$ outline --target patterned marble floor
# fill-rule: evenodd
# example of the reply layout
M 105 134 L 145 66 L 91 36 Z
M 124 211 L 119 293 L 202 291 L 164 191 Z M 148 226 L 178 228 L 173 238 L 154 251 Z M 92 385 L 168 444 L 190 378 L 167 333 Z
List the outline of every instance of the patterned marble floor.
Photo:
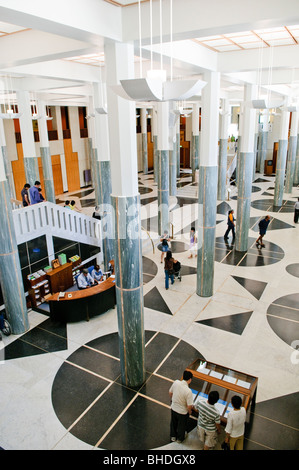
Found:
M 121 385 L 117 331 L 117 318 L 115 308 L 91 320 L 58 327 L 51 324 L 47 314 L 31 311 L 29 317 L 31 329 L 23 335 L 4 337 L 0 349 L 1 392 L 0 447 L 9 450 L 87 450 L 97 449 L 116 450 L 133 450 L 194 451 L 200 448 L 193 420 L 190 424 L 190 431 L 182 444 L 168 442 L 170 414 L 168 392 L 170 385 L 195 358 L 202 358 L 258 377 L 256 403 L 250 414 L 250 422 L 246 425 L 245 450 L 299 450 L 299 355 L 297 351 L 299 344 L 299 225 L 293 223 L 292 205 L 299 194 L 299 188 L 294 188 L 291 195 L 284 195 L 283 208 L 272 207 L 274 178 L 258 175 L 253 183 L 249 248 L 245 253 L 237 253 L 230 238 L 226 244 L 223 238 L 228 208 L 237 209 L 236 189 L 232 188 L 231 199 L 225 202 L 218 201 L 215 252 L 214 296 L 200 299 L 196 293 L 196 258 L 189 258 L 188 242 L 190 226 L 197 222 L 197 206 L 190 174 L 181 173 L 177 197 L 170 197 L 171 218 L 174 237 L 170 247 L 182 264 L 181 277 L 166 292 L 157 231 L 157 188 L 152 175 L 139 174 L 144 240 L 143 266 L 146 351 L 146 383 L 136 391 Z M 83 212 L 91 215 L 94 208 L 94 193 L 90 187 L 58 198 L 58 204 L 71 195 L 79 199 Z M 272 217 L 265 239 L 265 249 L 257 250 L 254 242 L 257 236 L 257 221 L 267 213 Z M 153 250 L 149 235 L 156 246 Z

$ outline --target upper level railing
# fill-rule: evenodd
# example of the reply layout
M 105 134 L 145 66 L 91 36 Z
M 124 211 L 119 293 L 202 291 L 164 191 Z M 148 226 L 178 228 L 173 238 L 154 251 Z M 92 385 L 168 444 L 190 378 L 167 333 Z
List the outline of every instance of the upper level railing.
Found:
M 25 207 L 19 208 L 12 211 L 17 241 L 17 245 L 39 236 L 47 234 L 96 246 L 101 246 L 101 226 L 99 220 L 78 212 L 50 202 L 44 202 Z

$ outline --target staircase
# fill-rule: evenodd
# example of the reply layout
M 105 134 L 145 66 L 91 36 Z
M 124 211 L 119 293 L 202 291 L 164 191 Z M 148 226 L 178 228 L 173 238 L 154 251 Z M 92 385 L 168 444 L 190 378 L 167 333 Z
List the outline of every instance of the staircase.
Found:
M 101 247 L 102 243 L 101 230 L 101 225 L 98 220 L 78 212 L 47 201 L 30 206 L 12 210 L 14 224 L 17 242 L 18 245 L 43 235 L 47 235 L 63 238 L 74 241 Z

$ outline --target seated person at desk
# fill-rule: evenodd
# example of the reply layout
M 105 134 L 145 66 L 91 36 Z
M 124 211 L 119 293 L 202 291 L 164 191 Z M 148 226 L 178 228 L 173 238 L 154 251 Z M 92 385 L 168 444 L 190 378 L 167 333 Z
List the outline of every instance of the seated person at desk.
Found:
M 91 276 L 94 280 L 95 281 L 99 282 L 103 281 L 103 274 L 102 270 L 101 270 L 99 265 L 97 265 L 96 264 L 95 269 L 92 270 L 91 275 Z
M 97 282 L 94 282 L 94 280 L 91 276 L 88 271 L 89 270 L 85 268 L 79 276 L 78 275 L 77 281 L 79 289 L 85 289 L 89 287 L 97 284 Z

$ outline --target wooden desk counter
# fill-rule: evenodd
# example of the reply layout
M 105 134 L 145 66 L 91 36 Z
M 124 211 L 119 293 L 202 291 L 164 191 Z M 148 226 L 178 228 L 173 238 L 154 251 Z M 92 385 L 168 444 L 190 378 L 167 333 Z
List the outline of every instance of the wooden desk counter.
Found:
M 59 293 L 56 293 L 47 299 L 50 307 L 50 316 L 52 321 L 69 322 L 79 321 L 84 319 L 88 321 L 91 317 L 101 314 L 112 308 L 114 308 L 116 303 L 115 284 L 115 278 L 108 277 L 108 279 L 95 286 L 80 290 L 65 292 L 65 297 L 59 298 Z

